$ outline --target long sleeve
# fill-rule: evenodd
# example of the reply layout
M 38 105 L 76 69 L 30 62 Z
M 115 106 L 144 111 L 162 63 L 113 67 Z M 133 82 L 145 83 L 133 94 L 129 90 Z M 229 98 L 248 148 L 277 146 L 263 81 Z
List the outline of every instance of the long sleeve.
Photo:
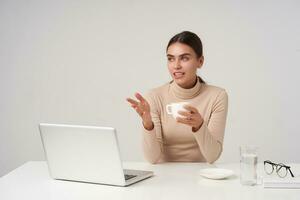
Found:
M 174 81 L 169 82 L 161 86 L 152 89 L 144 96 L 150 106 L 151 117 L 155 127 L 150 131 L 146 130 L 142 124 L 142 140 L 141 142 L 145 159 L 152 164 L 167 162 L 207 162 L 212 163 L 219 158 L 222 152 L 224 134 L 228 105 L 228 97 L 225 89 L 215 86 L 201 83 L 199 78 L 196 85 L 191 88 L 187 89 L 181 87 Z M 166 106 L 172 104 L 182 102 L 186 102 L 198 109 L 204 120 L 203 124 L 197 132 L 193 132 L 191 126 L 177 122 L 172 115 L 167 113 Z
M 221 154 L 223 146 L 223 142 L 225 127 L 228 108 L 228 96 L 225 90 L 222 90 L 218 96 L 217 96 L 216 100 L 213 105 L 210 117 L 207 121 L 204 121 L 201 127 L 197 132 L 193 133 L 195 137 L 201 151 L 207 162 L 212 163 L 218 159 Z
M 143 148 L 145 157 L 149 162 L 153 164 L 158 163 L 163 151 L 163 143 L 162 132 L 160 114 L 157 103 L 151 94 L 152 93 L 148 93 L 145 97 L 147 101 L 150 105 L 151 113 L 152 120 L 154 124 L 154 128 L 150 131 L 146 130 L 143 126 Z

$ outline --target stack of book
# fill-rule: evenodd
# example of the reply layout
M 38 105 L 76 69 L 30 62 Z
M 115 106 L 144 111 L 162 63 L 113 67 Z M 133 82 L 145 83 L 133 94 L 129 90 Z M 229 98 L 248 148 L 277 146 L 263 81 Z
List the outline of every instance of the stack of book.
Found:
M 300 189 L 300 177 L 298 176 L 296 177 L 288 177 L 284 178 L 276 177 L 264 177 L 263 180 L 263 184 L 264 188 L 293 188 Z

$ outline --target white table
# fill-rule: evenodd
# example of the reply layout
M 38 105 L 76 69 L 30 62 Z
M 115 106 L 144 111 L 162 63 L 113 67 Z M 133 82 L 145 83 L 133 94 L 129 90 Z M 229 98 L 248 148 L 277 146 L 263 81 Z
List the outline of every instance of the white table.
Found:
M 227 180 L 211 180 L 203 178 L 198 174 L 200 169 L 210 166 L 204 163 L 169 163 L 154 165 L 141 162 L 125 162 L 123 167 L 145 170 L 154 170 L 155 176 L 127 187 L 117 187 L 104 185 L 55 180 L 50 179 L 46 162 L 42 161 L 32 161 L 26 163 L 8 174 L 0 178 L 0 200 L 15 200 L 28 199 L 32 200 L 51 199 L 60 200 L 87 199 L 108 200 L 112 199 L 133 200 L 137 199 L 139 200 L 146 199 L 153 200 L 168 199 L 172 200 L 195 199 L 218 199 L 238 200 L 247 199 L 251 200 L 260 199 L 300 200 L 300 189 L 265 189 L 262 185 L 250 186 L 242 186 L 239 181 L 239 164 L 217 164 L 218 167 L 226 168 L 234 170 L 237 175 Z M 294 164 L 292 169 L 300 169 L 300 164 Z M 259 171 L 262 172 L 262 165 L 259 165 Z

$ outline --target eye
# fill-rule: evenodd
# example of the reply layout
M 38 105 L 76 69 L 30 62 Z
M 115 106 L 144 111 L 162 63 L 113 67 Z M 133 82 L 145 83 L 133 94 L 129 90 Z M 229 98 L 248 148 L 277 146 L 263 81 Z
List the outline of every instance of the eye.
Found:
M 188 61 L 190 59 L 187 57 L 182 57 L 183 62 L 184 61 Z
M 168 61 L 170 61 L 170 62 L 174 60 L 174 58 L 170 57 L 168 57 Z

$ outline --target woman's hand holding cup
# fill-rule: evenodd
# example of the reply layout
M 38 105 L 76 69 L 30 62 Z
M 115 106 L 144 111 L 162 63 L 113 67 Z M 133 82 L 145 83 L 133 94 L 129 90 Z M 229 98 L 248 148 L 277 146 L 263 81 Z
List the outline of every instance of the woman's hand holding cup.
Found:
M 185 124 L 192 127 L 192 131 L 194 132 L 198 131 L 201 127 L 204 121 L 201 115 L 198 110 L 194 107 L 189 105 L 184 105 L 184 109 L 185 107 L 186 111 L 179 111 L 177 112 L 185 118 L 179 117 L 176 118 L 177 122 Z
M 177 122 L 184 124 L 185 124 L 192 127 L 192 131 L 195 132 L 199 130 L 203 123 L 203 119 L 201 115 L 196 108 L 190 105 L 186 102 L 181 102 L 177 103 L 172 103 L 167 105 L 166 108 L 167 113 L 171 115 L 175 118 Z
M 148 130 L 152 130 L 154 127 L 154 125 L 151 117 L 150 110 L 150 106 L 148 102 L 146 100 L 141 94 L 137 93 L 135 93 L 135 97 L 136 97 L 138 101 L 137 101 L 133 99 L 129 98 L 125 99 L 130 103 L 132 108 L 134 108 L 139 115 L 142 119 L 144 128 Z

